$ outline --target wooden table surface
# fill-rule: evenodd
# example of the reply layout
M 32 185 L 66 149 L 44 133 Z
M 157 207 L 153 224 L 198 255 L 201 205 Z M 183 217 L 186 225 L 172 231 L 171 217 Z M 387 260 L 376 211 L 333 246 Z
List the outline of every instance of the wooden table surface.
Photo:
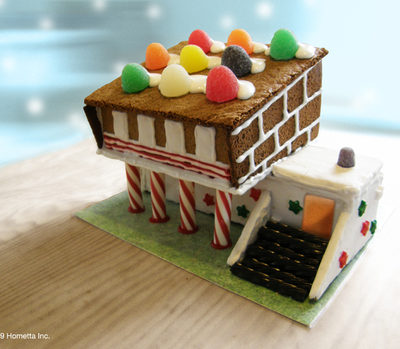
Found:
M 108 234 L 74 217 L 74 213 L 125 189 L 124 164 L 95 155 L 95 141 L 87 140 L 71 148 L 0 168 L 0 348 L 257 348 L 400 348 L 400 266 L 399 257 L 400 244 L 398 219 L 400 212 L 396 205 L 400 193 L 397 185 L 399 164 L 390 149 L 399 149 L 400 138 L 395 136 L 355 134 L 322 129 L 319 143 L 323 145 L 343 143 L 367 154 L 381 157 L 385 162 L 385 191 L 381 206 L 385 214 L 384 221 L 351 278 L 314 328 L 310 329 L 305 327 L 180 269 Z

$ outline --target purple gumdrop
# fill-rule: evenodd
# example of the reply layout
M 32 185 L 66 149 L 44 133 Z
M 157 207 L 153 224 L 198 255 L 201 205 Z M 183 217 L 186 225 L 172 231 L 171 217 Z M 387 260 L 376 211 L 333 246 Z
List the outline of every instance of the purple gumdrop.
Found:
M 355 166 L 355 154 L 352 148 L 348 147 L 343 147 L 340 151 L 338 160 L 337 165 L 344 168 L 350 168 Z

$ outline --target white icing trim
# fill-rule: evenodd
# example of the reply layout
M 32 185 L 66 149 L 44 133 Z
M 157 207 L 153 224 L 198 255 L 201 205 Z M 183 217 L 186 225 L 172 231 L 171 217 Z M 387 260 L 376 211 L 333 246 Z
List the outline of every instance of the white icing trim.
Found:
M 254 95 L 255 91 L 255 86 L 250 82 L 246 80 L 238 80 L 239 88 L 237 96 L 238 99 L 245 100 L 250 98 Z
M 166 143 L 165 147 L 167 151 L 179 154 L 186 154 L 185 148 L 184 129 L 182 122 L 174 121 L 166 119 L 164 124 L 165 128 L 166 139 Z
M 265 59 L 259 58 L 250 58 L 251 62 L 252 62 L 251 73 L 251 74 L 255 74 L 260 73 L 264 71 L 266 67 L 266 64 Z
M 231 266 L 243 258 L 246 250 L 248 246 L 254 242 L 257 238 L 257 234 L 260 228 L 265 224 L 268 219 L 270 214 L 271 196 L 268 191 L 264 191 L 261 195 L 259 199 L 253 209 L 244 227 L 240 236 L 229 257 L 228 256 L 227 264 Z
M 171 53 L 169 54 L 170 58 L 168 62 L 168 65 L 173 64 L 179 64 L 180 62 L 180 56 L 176 54 Z
M 115 136 L 123 140 L 128 140 L 129 138 L 128 123 L 128 116 L 126 112 L 123 112 L 112 110 L 114 132 Z
M 315 54 L 316 48 L 310 45 L 302 43 L 298 43 L 298 49 L 296 52 L 295 57 L 299 59 L 308 59 L 312 58 Z
M 332 234 L 326 250 L 324 254 L 319 267 L 315 278 L 310 291 L 309 298 L 314 299 L 319 299 L 323 293 L 330 284 L 323 284 L 327 282 L 326 275 L 331 265 L 331 264 L 335 262 L 335 257 L 338 246 L 342 237 L 345 232 L 346 227 L 350 218 L 350 214 L 347 212 L 343 212 L 339 217 L 338 221 Z
M 224 51 L 226 47 L 224 43 L 220 41 L 212 40 L 212 44 L 210 48 L 210 51 L 213 53 L 219 53 Z
M 217 66 L 221 65 L 221 57 L 215 56 L 207 56 L 208 60 L 208 64 L 207 68 L 210 69 L 211 69 Z
M 271 99 L 264 107 L 259 110 L 244 123 L 235 129 L 230 135 L 238 135 L 242 130 L 246 128 L 257 118 L 260 132 L 259 140 L 236 159 L 236 163 L 242 163 L 248 156 L 249 160 L 249 172 L 237 180 L 239 184 L 243 184 L 251 174 L 261 167 L 262 169 L 262 175 L 267 169 L 267 162 L 286 147 L 289 154 L 291 151 L 291 141 L 297 137 L 302 132 L 307 132 L 308 142 L 310 139 L 310 133 L 312 128 L 319 123 L 319 117 L 312 123 L 300 131 L 298 126 L 299 120 L 299 113 L 302 108 L 321 94 L 321 90 L 317 91 L 310 97 L 307 96 L 307 81 L 306 77 L 310 70 L 314 68 L 314 66 L 304 72 L 291 83 L 286 88 Z M 265 133 L 263 131 L 263 118 L 262 114 L 275 102 L 283 96 L 283 119 L 270 130 Z M 303 103 L 291 112 L 288 112 L 287 107 L 287 93 L 293 86 L 301 80 L 303 78 Z M 256 166 L 254 162 L 254 150 L 272 135 L 274 136 L 275 144 L 275 149 L 273 153 Z M 279 143 L 279 137 L 278 130 L 291 116 L 295 117 L 296 130 L 294 136 L 281 145 Z
M 207 76 L 205 75 L 191 75 L 191 82 L 190 89 L 190 93 L 204 93 L 206 92 L 206 88 Z
M 96 115 L 100 123 L 101 127 L 102 130 L 103 128 L 103 124 L 102 109 L 100 107 L 96 107 Z
M 138 128 L 139 139 L 139 143 L 149 147 L 153 147 L 156 145 L 155 134 L 154 122 L 154 118 L 142 114 L 138 114 L 137 116 Z
M 157 73 L 148 73 L 149 77 L 149 86 L 152 87 L 157 87 L 159 85 L 161 78 L 161 74 Z
M 214 163 L 216 160 L 215 139 L 216 131 L 214 127 L 206 127 L 198 125 L 195 128 L 195 138 L 196 148 L 195 152 L 197 158 L 203 161 Z
M 257 42 L 253 42 L 253 53 L 261 53 L 265 52 L 265 51 L 268 47 L 268 46 L 262 43 Z

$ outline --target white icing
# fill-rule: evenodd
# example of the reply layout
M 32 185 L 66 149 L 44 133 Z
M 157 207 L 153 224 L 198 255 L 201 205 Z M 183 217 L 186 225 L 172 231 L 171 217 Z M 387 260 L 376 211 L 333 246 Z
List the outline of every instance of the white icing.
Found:
M 96 107 L 96 115 L 100 123 L 101 127 L 102 130 L 103 128 L 103 124 L 102 109 L 100 107 Z
M 254 95 L 255 91 L 255 87 L 251 82 L 244 80 L 238 80 L 239 86 L 239 88 L 237 98 L 243 100 L 251 98 Z
M 242 185 L 248 180 L 248 178 L 253 172 L 261 167 L 262 169 L 261 173 L 250 178 L 247 187 L 254 185 L 271 171 L 267 166 L 268 161 L 285 148 L 287 148 L 289 154 L 291 151 L 291 142 L 301 133 L 306 132 L 309 142 L 311 129 L 319 122 L 319 118 L 309 125 L 300 131 L 298 126 L 299 124 L 299 111 L 308 103 L 321 94 L 321 90 L 315 92 L 312 96 L 308 97 L 307 92 L 307 74 L 313 68 L 309 68 L 282 91 L 266 103 L 264 107 L 259 110 L 245 122 L 230 133 L 233 135 L 238 135 L 242 130 L 246 128 L 257 118 L 260 132 L 260 139 L 235 160 L 238 163 L 242 163 L 248 156 L 249 160 L 249 172 L 238 180 L 239 184 Z M 265 133 L 263 131 L 263 118 L 262 114 L 275 102 L 283 96 L 283 119 L 270 130 Z M 287 93 L 300 79 L 303 79 L 303 95 L 304 99 L 302 104 L 289 113 L 287 109 Z M 274 152 L 256 166 L 254 162 L 254 152 L 257 147 L 271 136 L 274 136 L 276 146 Z M 278 130 L 290 117 L 294 117 L 296 128 L 294 136 L 283 144 L 279 144 L 279 137 Z
M 351 168 L 343 168 L 336 165 L 339 152 L 318 147 L 308 147 L 279 163 L 273 166 L 273 174 L 277 177 L 282 177 L 294 179 L 298 182 L 303 184 L 321 188 L 328 191 L 340 192 L 343 195 L 351 195 L 355 194 L 359 195 L 371 182 L 381 170 L 382 163 L 377 159 L 367 157 L 356 154 L 356 166 Z
M 216 41 L 212 40 L 212 44 L 210 48 L 210 51 L 213 53 L 219 53 L 224 51 L 225 49 L 225 45 L 224 43 L 220 41 Z
M 128 122 L 128 117 L 126 112 L 122 112 L 113 110 L 112 112 L 113 120 L 114 132 L 115 136 L 123 140 L 127 140 L 129 139 Z
M 260 73 L 264 71 L 266 67 L 266 64 L 264 59 L 258 58 L 251 58 L 252 65 L 251 69 L 251 73 L 254 74 Z
M 148 73 L 150 79 L 149 84 L 150 87 L 155 87 L 159 85 L 161 78 L 161 74 L 155 73 Z
M 268 191 L 264 191 L 260 197 L 252 211 L 242 232 L 227 261 L 227 265 L 231 266 L 242 259 L 248 246 L 254 242 L 257 238 L 257 234 L 260 228 L 265 224 L 268 219 L 270 210 L 271 197 Z
M 270 55 L 270 47 L 268 46 L 266 46 L 266 48 L 264 52 L 265 55 L 268 56 Z
M 170 120 L 166 119 L 164 124 L 166 137 L 166 143 L 165 147 L 167 151 L 172 152 L 178 154 L 185 154 L 185 149 L 184 128 L 182 122 Z
M 205 93 L 206 91 L 206 86 L 207 76 L 205 75 L 191 75 L 191 82 L 190 89 L 190 93 Z
M 214 127 L 206 127 L 198 125 L 195 128 L 195 140 L 196 148 L 195 152 L 197 158 L 203 161 L 210 162 L 215 162 L 216 160 L 215 140 L 215 136 L 216 132 Z
M 217 66 L 221 65 L 221 57 L 215 56 L 207 56 L 208 60 L 208 64 L 207 68 L 210 69 L 211 69 Z
M 299 48 L 298 49 L 295 55 L 297 59 L 307 59 L 312 58 L 315 54 L 316 48 L 310 45 L 302 43 L 298 43 Z
M 142 114 L 138 114 L 137 116 L 138 128 L 139 139 L 139 143 L 145 145 L 145 146 L 154 147 L 156 144 L 155 135 L 154 122 L 154 118 Z
M 253 53 L 262 53 L 266 51 L 267 50 L 268 46 L 262 43 L 257 42 L 253 42 Z
M 179 64 L 180 62 L 180 56 L 176 54 L 170 53 L 169 55 L 170 57 L 168 63 L 168 65 L 175 64 Z

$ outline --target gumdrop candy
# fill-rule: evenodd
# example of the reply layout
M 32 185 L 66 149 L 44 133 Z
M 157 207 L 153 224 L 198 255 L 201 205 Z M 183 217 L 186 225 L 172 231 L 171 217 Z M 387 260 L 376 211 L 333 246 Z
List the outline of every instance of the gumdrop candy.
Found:
M 139 92 L 143 90 L 149 86 L 149 82 L 150 80 L 149 75 L 145 68 L 139 64 L 135 63 L 131 63 L 126 65 L 123 69 L 121 77 L 122 88 L 124 92 L 129 93 L 134 93 Z
M 228 68 L 224 66 L 217 66 L 210 71 L 207 78 L 206 91 L 206 97 L 211 101 L 220 103 L 228 101 L 236 98 L 239 90 L 239 85 L 236 77 L 232 71 Z
M 247 75 L 251 73 L 252 66 L 252 62 L 250 58 L 246 52 L 242 47 L 236 45 L 232 45 L 227 47 L 224 52 L 222 56 L 221 64 L 228 67 L 238 78 Z
M 253 49 L 254 45 L 250 35 L 243 29 L 235 29 L 229 35 L 227 44 L 228 46 L 232 45 L 236 45 L 241 47 L 250 55 L 253 51 Z
M 343 168 L 350 168 L 355 166 L 355 154 L 353 149 L 349 147 L 344 147 L 340 150 L 339 155 L 339 157 L 337 163 L 337 165 Z
M 186 94 L 190 91 L 191 81 L 190 77 L 186 70 L 180 65 L 176 64 L 171 64 L 162 72 L 159 87 L 161 94 L 166 97 L 178 97 Z
M 198 29 L 192 32 L 189 37 L 188 42 L 189 45 L 196 45 L 200 47 L 204 52 L 204 53 L 208 53 L 210 50 L 213 43 L 213 41 L 205 31 Z
M 168 52 L 162 44 L 158 43 L 152 43 L 147 47 L 146 51 L 145 64 L 146 68 L 150 70 L 154 70 L 161 69 L 167 66 L 170 58 L 170 56 Z
M 275 33 L 271 41 L 270 50 L 270 55 L 273 59 L 278 60 L 288 60 L 294 58 L 299 46 L 297 41 L 293 33 L 286 29 L 278 29 Z
M 187 45 L 181 50 L 180 57 L 180 64 L 185 68 L 188 73 L 193 73 L 201 71 L 208 68 L 208 58 L 200 47 L 195 45 Z

